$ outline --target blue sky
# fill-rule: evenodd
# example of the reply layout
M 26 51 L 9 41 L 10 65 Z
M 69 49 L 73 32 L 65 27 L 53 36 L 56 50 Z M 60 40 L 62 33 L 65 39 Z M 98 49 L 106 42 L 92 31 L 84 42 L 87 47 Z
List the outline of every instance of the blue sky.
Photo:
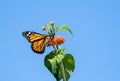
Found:
M 76 67 L 69 81 L 120 81 L 120 1 L 118 0 L 62 0 L 58 0 L 60 1 L 54 0 L 1 0 L 0 3 L 0 28 L 1 26 L 0 33 L 1 37 L 0 42 L 1 53 L 0 56 L 0 77 L 1 75 L 0 81 L 55 81 L 54 77 L 52 75 L 47 69 L 44 65 L 44 59 L 45 55 L 49 53 L 52 49 L 51 48 L 47 48 L 44 54 L 40 55 L 36 54 L 31 50 L 30 45 L 30 43 L 20 34 L 24 31 L 29 30 L 41 33 L 45 33 L 44 32 L 40 30 L 41 26 L 50 22 L 51 21 L 55 21 L 57 27 L 58 26 L 64 24 L 68 25 L 73 32 L 75 36 L 75 37 L 71 36 L 68 32 L 64 31 L 59 31 L 58 34 L 63 36 L 67 39 L 66 40 L 65 44 L 61 46 L 63 47 L 67 47 L 70 49 L 66 51 L 66 53 L 70 53 L 74 56 L 76 63 Z

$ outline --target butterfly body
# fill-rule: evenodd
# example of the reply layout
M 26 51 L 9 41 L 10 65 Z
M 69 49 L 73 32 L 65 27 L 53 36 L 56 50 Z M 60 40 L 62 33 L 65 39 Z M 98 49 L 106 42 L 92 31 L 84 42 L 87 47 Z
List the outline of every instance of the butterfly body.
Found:
M 45 35 L 38 33 L 30 31 L 26 31 L 21 34 L 31 43 L 31 47 L 34 52 L 40 54 L 44 53 L 45 49 L 47 43 L 51 41 L 53 39 L 53 35 Z

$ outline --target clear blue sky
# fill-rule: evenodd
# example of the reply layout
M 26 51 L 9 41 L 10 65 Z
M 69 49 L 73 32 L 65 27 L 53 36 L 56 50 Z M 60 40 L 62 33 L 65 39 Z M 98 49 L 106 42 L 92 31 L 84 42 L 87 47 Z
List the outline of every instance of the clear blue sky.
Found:
M 51 48 L 47 48 L 45 53 L 41 55 L 38 55 L 31 51 L 30 44 L 25 38 L 23 38 L 21 34 L 23 31 L 30 30 L 41 33 L 45 33 L 44 32 L 40 30 L 41 26 L 50 22 L 50 21 L 54 21 L 56 22 L 56 26 L 64 24 L 68 25 L 74 33 L 75 37 L 72 37 L 68 32 L 64 31 L 61 31 L 57 34 L 64 36 L 66 39 L 65 45 L 62 45 L 62 47 L 67 47 L 70 49 L 65 53 L 72 53 L 76 61 L 76 67 L 69 81 L 120 81 L 120 0 L 1 0 L 0 3 L 0 37 L 1 35 L 0 42 L 0 81 L 55 81 L 54 77 L 52 75 L 47 69 L 44 65 L 44 56 L 52 50 Z

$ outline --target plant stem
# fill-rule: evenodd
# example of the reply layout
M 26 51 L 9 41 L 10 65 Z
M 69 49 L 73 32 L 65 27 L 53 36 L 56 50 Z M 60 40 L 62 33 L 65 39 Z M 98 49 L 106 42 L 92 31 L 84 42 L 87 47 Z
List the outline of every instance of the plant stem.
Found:
M 55 51 L 56 49 L 54 45 L 53 44 L 52 46 L 54 49 Z
M 60 66 L 63 79 L 63 81 L 66 81 L 65 71 L 64 66 L 62 61 L 60 64 Z M 57 46 L 55 47 L 58 49 L 61 47 Z
M 53 34 L 55 34 L 55 29 L 53 24 L 52 26 Z
M 58 78 L 56 81 L 60 81 Z
M 64 66 L 62 61 L 60 66 L 61 66 L 62 73 L 63 81 L 66 81 L 65 71 Z
M 56 48 L 59 49 L 58 45 L 56 45 Z

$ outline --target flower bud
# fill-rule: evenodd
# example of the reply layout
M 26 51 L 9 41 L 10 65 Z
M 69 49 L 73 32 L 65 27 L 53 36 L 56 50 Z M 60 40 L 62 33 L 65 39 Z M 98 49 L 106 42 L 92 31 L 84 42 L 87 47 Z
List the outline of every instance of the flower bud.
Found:
M 51 20 L 50 25 L 54 25 L 55 23 L 56 22 L 52 21 Z
M 46 27 L 44 26 L 42 26 L 42 30 L 46 30 Z

